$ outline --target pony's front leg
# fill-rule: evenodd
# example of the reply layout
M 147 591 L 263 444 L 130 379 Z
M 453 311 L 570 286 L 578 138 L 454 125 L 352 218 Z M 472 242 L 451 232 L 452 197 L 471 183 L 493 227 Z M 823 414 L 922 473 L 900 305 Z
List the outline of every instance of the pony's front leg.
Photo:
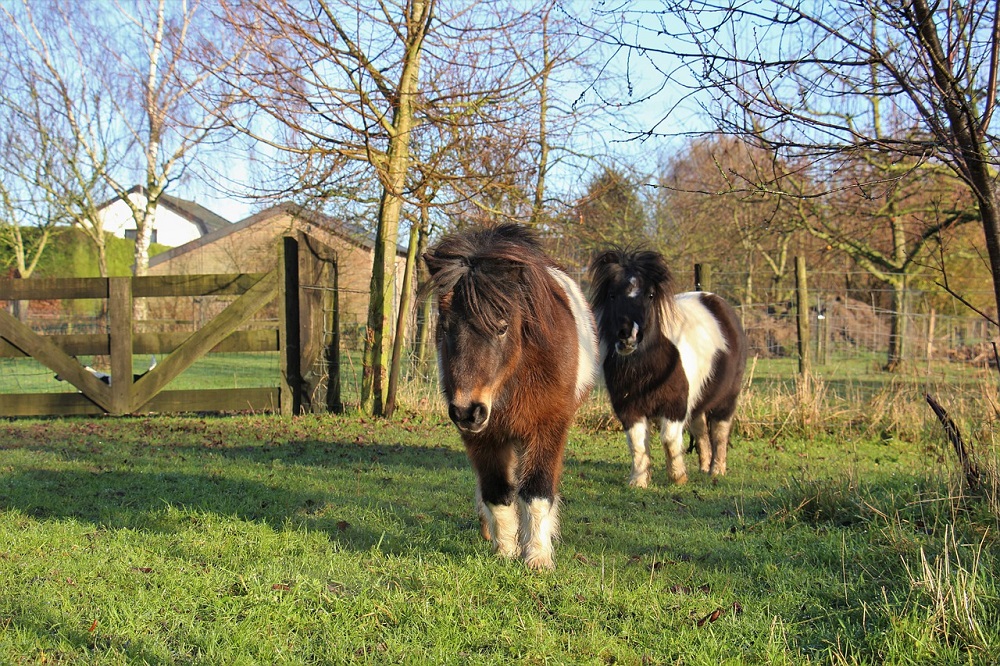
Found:
M 632 459 L 631 475 L 629 485 L 640 488 L 645 488 L 649 485 L 651 460 L 649 445 L 647 438 L 647 418 L 641 418 L 630 425 L 626 426 L 626 437 Z
M 683 484 L 687 482 L 686 466 L 684 460 L 684 448 L 683 431 L 684 423 L 680 421 L 670 421 L 666 419 L 661 419 L 660 426 L 662 443 L 667 460 L 667 464 L 670 477 L 674 483 Z
M 490 539 L 495 553 L 503 558 L 516 558 L 520 556 L 520 546 L 518 542 L 519 521 L 516 490 L 513 480 L 513 453 L 509 452 L 509 456 L 496 456 L 473 458 L 473 463 L 478 476 L 477 493 L 477 507 L 480 513 L 482 535 Z
M 558 497 L 555 492 L 555 476 L 559 470 L 544 469 L 530 472 L 524 477 L 519 495 L 521 516 L 521 527 L 520 542 L 523 560 L 529 568 L 537 570 L 555 570 L 553 540 L 559 537 Z

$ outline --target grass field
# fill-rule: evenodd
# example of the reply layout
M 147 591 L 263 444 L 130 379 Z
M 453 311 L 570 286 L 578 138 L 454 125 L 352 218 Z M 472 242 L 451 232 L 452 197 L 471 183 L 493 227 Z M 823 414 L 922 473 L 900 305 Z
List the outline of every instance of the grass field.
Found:
M 964 496 L 949 450 L 937 442 L 818 432 L 806 438 L 788 428 L 759 437 L 743 433 L 730 454 L 730 475 L 715 482 L 695 475 L 687 486 L 668 486 L 660 453 L 651 489 L 628 489 L 624 437 L 613 428 L 586 427 L 600 407 L 593 405 L 572 434 L 561 488 L 563 531 L 554 574 L 531 573 L 519 563 L 498 561 L 480 537 L 472 503 L 473 477 L 453 427 L 432 412 L 408 413 L 391 423 L 354 416 L 253 416 L 0 421 L 0 664 L 336 664 L 340 663 L 581 664 L 992 664 L 1000 654 L 999 515 L 993 484 L 984 499 Z

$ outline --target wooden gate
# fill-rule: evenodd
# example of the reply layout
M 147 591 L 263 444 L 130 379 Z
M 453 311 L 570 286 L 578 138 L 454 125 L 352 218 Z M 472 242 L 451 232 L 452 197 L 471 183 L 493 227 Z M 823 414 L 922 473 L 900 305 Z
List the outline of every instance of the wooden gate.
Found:
M 0 310 L 0 357 L 32 356 L 80 392 L 0 394 L 0 417 L 201 411 L 214 412 L 254 410 L 294 414 L 304 410 L 340 409 L 337 328 L 326 328 L 329 292 L 317 298 L 316 287 L 327 279 L 332 286 L 334 313 L 336 304 L 336 255 L 331 249 L 301 234 L 282 239 L 275 268 L 267 273 L 59 279 L 0 279 L 0 297 L 8 300 L 67 299 L 105 299 L 108 319 L 108 334 L 40 335 L 5 310 Z M 163 390 L 172 380 L 209 352 L 280 352 L 280 372 L 271 388 Z M 136 333 L 133 318 L 133 300 L 139 298 L 208 296 L 237 296 L 225 309 L 193 333 Z M 277 324 L 270 328 L 239 330 L 252 316 L 277 298 L 280 312 Z M 76 355 L 109 355 L 111 383 L 104 383 L 77 361 Z M 161 360 L 150 370 L 134 380 L 133 354 L 156 354 Z M 331 373 L 322 379 L 326 400 L 318 401 L 317 366 Z M 310 281 L 304 287 L 300 279 L 304 276 Z

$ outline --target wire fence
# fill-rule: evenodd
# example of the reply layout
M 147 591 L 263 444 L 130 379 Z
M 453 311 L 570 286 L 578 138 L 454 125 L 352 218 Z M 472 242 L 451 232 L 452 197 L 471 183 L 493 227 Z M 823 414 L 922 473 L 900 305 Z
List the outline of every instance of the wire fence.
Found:
M 983 378 L 995 362 L 992 345 L 997 333 L 985 319 L 955 300 L 951 310 L 935 310 L 930 303 L 942 295 L 910 289 L 905 296 L 913 309 L 900 315 L 900 345 L 903 361 L 894 374 L 885 373 L 893 327 L 892 318 L 898 314 L 884 304 L 890 301 L 891 290 L 866 290 L 865 294 L 821 287 L 810 290 L 808 312 L 810 339 L 808 347 L 814 376 L 820 379 L 839 379 L 881 375 L 888 382 L 900 377 L 935 384 L 945 381 L 976 381 Z M 795 304 L 792 299 L 743 301 L 740 297 L 745 275 L 714 272 L 712 290 L 735 304 L 747 335 L 751 360 L 756 366 L 756 379 L 781 381 L 795 379 L 799 356 Z M 423 404 L 436 400 L 439 393 L 433 336 L 433 310 L 426 325 L 431 330 L 421 338 L 424 310 L 420 302 L 411 307 L 402 363 L 404 382 L 402 389 L 411 403 Z M 347 403 L 361 391 L 361 352 L 364 341 L 364 325 L 360 321 L 349 335 L 342 335 L 341 381 Z M 819 285 L 853 277 L 840 273 L 811 275 Z M 586 273 L 578 272 L 571 275 L 586 288 Z
M 950 378 L 979 378 L 997 363 L 993 346 L 997 333 L 985 319 L 956 301 L 954 308 L 933 308 L 932 303 L 941 302 L 941 294 L 911 290 L 904 301 L 911 305 L 910 311 L 899 315 L 902 323 L 898 328 L 904 362 L 900 369 L 904 375 L 936 382 Z M 868 290 L 863 294 L 820 287 L 812 289 L 809 296 L 810 352 L 814 371 L 820 379 L 880 372 L 887 360 L 895 313 L 883 304 L 889 302 L 889 291 Z M 741 299 L 746 276 L 733 273 L 713 273 L 712 289 L 735 305 L 744 324 L 758 378 L 787 379 L 795 377 L 798 352 L 795 303 L 791 299 L 757 300 Z M 436 400 L 439 393 L 433 345 L 433 311 L 416 302 L 409 309 L 406 342 L 403 347 L 401 392 L 410 404 L 424 404 Z M 362 313 L 341 311 L 339 318 L 324 315 L 324 338 L 340 337 L 340 381 L 343 401 L 348 407 L 360 401 L 362 378 L 362 353 L 367 333 Z M 187 382 L 211 381 L 214 387 L 264 385 L 260 374 L 276 377 L 280 371 L 280 360 L 275 352 L 227 358 L 223 372 L 206 360 L 206 366 L 189 374 Z M 64 390 L 49 369 L 31 359 L 0 357 L 0 393 Z M 28 322 L 36 332 L 55 335 L 78 334 L 108 334 L 107 316 L 96 310 L 93 314 L 52 313 L 32 316 Z M 195 330 L 226 302 L 217 303 L 196 302 L 187 318 L 141 321 L 143 330 Z M 819 286 L 851 276 L 818 274 L 812 277 Z M 154 359 L 136 357 L 135 368 L 146 368 Z M 102 370 L 103 358 L 80 358 Z M 319 365 L 310 370 L 321 377 L 328 371 Z M 586 275 L 579 273 L 574 275 L 586 288 Z M 333 289 L 324 285 L 311 285 L 311 289 Z M 332 330 L 333 322 L 339 322 L 339 331 Z

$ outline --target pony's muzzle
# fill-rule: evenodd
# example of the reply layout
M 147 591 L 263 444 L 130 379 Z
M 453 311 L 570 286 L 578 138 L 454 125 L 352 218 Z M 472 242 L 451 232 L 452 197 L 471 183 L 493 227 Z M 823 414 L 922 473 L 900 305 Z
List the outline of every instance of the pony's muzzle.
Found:
M 626 356 L 634 352 L 638 346 L 642 339 L 642 333 L 637 323 L 633 322 L 623 322 L 618 331 L 615 347 L 616 352 L 621 355 Z
M 460 405 L 453 402 L 449 404 L 449 416 L 459 429 L 460 431 L 474 433 L 481 432 L 485 427 L 488 421 L 490 413 L 489 407 L 485 404 L 478 402 L 472 402 L 467 405 Z

